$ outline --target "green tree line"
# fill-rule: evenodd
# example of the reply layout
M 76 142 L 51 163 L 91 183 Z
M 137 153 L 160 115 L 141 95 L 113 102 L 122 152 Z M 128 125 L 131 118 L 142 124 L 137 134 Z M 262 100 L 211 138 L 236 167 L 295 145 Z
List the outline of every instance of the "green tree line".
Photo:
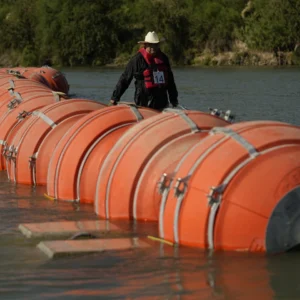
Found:
M 300 51 L 300 0 L 294 0 L 143 0 L 0 0 L 0 55 L 3 60 L 12 64 L 31 65 L 40 65 L 47 59 L 51 60 L 54 65 L 65 66 L 100 66 L 125 61 L 138 50 L 137 41 L 143 39 L 146 33 L 154 30 L 162 37 L 166 38 L 166 42 L 162 45 L 163 50 L 167 52 L 172 62 L 179 64 L 190 64 L 196 56 L 206 52 L 216 54 L 228 51 L 234 51 L 237 42 L 243 43 L 249 50 L 268 51 L 277 54 L 283 51 L 296 53 Z

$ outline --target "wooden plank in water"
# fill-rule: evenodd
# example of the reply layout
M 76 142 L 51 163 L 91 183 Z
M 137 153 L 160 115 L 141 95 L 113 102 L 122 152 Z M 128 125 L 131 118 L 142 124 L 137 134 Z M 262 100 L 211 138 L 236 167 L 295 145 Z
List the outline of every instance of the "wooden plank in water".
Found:
M 20 224 L 19 229 L 25 236 L 29 238 L 40 237 L 69 236 L 77 233 L 84 232 L 92 233 L 97 234 L 112 232 L 119 232 L 124 230 L 106 220 L 87 220 L 85 221 L 68 221 L 54 222 L 34 223 Z
M 137 238 L 115 238 L 111 239 L 99 239 L 77 240 L 51 241 L 40 242 L 37 246 L 40 250 L 46 254 L 50 258 L 55 258 L 65 256 L 83 254 L 88 254 L 106 251 L 119 251 L 137 248 L 143 248 L 150 247 L 150 244 Z

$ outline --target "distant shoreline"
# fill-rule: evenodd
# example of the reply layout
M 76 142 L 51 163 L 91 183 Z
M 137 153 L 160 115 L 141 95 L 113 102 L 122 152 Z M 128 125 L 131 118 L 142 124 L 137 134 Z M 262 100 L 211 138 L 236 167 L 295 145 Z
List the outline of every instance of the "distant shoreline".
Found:
M 243 66 L 300 66 L 300 57 L 293 52 L 278 52 L 277 55 L 272 52 L 265 52 L 249 50 L 244 51 L 228 52 L 224 52 L 216 54 L 213 54 L 209 52 L 185 58 L 185 64 L 179 66 Z M 104 66 L 113 67 L 124 67 L 127 63 L 131 56 L 126 57 L 122 56 L 123 57 L 117 57 L 114 62 Z M 171 64 L 175 66 L 177 64 Z
M 208 52 L 197 54 L 192 57 L 185 57 L 184 59 L 185 63 L 180 65 L 178 64 L 172 63 L 173 66 L 184 67 L 188 66 L 193 67 L 208 66 L 206 67 L 215 66 L 300 66 L 300 57 L 299 53 L 291 52 L 279 52 L 276 54 L 272 52 L 266 52 L 251 50 L 245 50 L 241 51 L 231 51 L 215 54 Z M 125 67 L 131 56 L 132 55 L 127 54 L 115 58 L 113 62 L 99 66 L 85 65 L 87 66 L 78 65 L 70 66 L 54 65 L 53 67 L 59 68 L 66 67 Z M 13 67 L 20 66 L 19 60 L 14 57 L 14 61 L 7 55 L 2 55 L 0 58 L 0 67 Z

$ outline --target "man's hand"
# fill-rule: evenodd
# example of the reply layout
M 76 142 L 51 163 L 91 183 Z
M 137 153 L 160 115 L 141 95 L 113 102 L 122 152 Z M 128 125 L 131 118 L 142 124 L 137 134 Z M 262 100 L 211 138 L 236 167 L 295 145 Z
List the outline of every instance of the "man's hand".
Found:
M 113 99 L 110 100 L 108 105 L 110 106 L 113 105 L 117 105 L 117 101 L 115 100 L 111 100 Z
M 173 103 L 172 102 L 172 107 L 175 108 L 178 106 L 178 101 Z

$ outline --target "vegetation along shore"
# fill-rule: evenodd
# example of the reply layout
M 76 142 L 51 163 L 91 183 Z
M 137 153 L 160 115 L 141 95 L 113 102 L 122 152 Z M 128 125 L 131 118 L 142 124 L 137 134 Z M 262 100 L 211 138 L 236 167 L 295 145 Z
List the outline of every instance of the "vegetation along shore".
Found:
M 42 65 L 47 61 L 56 66 L 123 66 L 138 49 L 137 41 L 144 37 L 145 32 L 154 30 L 167 40 L 162 45 L 162 49 L 168 53 L 173 65 L 300 65 L 300 0 L 294 0 L 133 0 L 95 1 L 77 0 L 0 0 L 0 66 L 17 66 Z

